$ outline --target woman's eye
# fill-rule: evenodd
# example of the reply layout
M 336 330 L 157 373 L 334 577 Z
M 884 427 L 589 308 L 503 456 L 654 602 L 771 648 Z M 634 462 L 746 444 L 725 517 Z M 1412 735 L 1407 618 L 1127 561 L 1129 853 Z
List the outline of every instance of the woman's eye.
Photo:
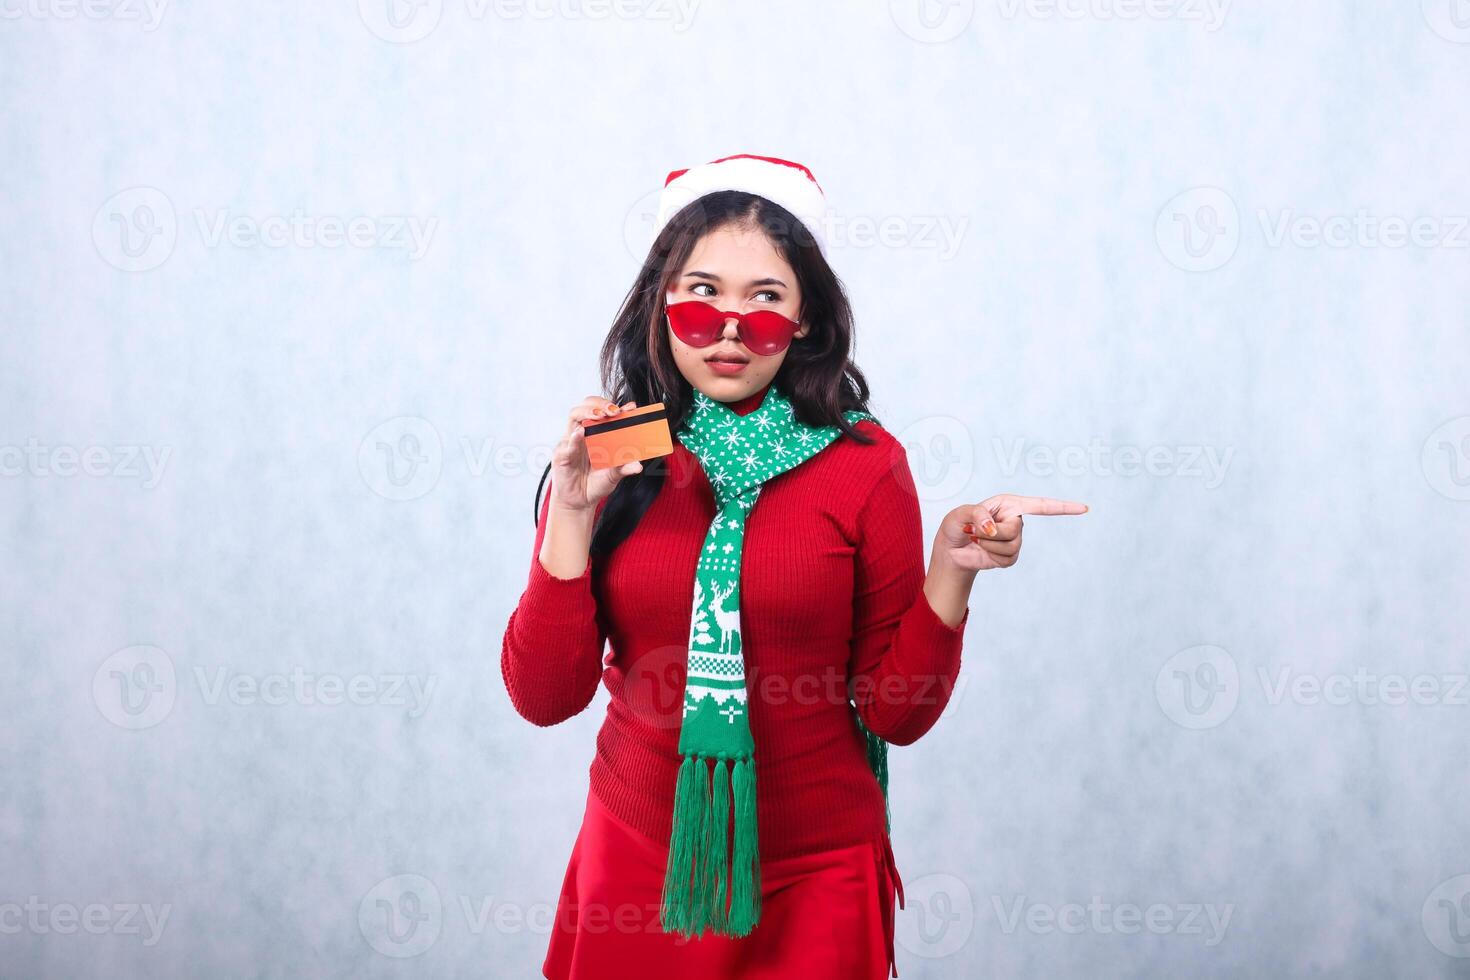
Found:
M 708 297 L 714 295 L 714 290 L 711 284 L 705 283 L 696 283 L 689 288 L 696 295 Z M 710 292 L 701 292 L 700 289 L 708 289 Z
M 771 290 L 764 290 L 757 294 L 758 297 L 768 297 L 767 302 L 779 302 L 781 298 L 779 294 Z

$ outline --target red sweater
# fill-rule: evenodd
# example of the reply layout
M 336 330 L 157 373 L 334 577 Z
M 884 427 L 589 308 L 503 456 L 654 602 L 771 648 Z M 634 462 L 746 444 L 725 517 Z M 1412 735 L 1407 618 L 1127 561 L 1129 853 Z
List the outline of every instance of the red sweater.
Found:
M 763 861 L 853 845 L 885 835 L 883 801 L 848 701 L 850 695 L 869 730 L 893 744 L 910 744 L 934 725 L 955 685 L 967 615 L 953 629 L 938 618 L 921 589 L 926 573 L 920 508 L 904 448 L 885 430 L 865 420 L 856 428 L 877 441 L 864 446 L 842 435 L 820 453 L 765 484 L 745 532 L 741 573 L 742 636 L 757 777 L 757 824 Z M 588 707 L 600 681 L 611 694 L 590 770 L 591 790 L 617 817 L 663 845 L 670 839 L 687 643 L 698 553 L 716 511 L 715 497 L 699 463 L 676 438 L 664 486 L 631 535 L 594 572 L 591 562 L 577 579 L 555 578 L 538 561 L 551 494 L 546 492 L 532 554 L 529 580 L 504 633 L 501 668 L 515 710 L 535 725 L 556 725 Z M 760 406 L 765 390 L 730 405 L 742 416 Z

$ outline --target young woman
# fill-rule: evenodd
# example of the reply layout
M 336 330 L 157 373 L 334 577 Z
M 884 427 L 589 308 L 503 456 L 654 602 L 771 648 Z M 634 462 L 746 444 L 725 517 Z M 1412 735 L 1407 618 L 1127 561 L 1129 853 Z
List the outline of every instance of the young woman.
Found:
M 505 631 L 501 668 L 515 710 L 535 725 L 556 725 L 586 708 L 601 682 L 611 697 L 597 740 L 583 822 L 567 868 L 543 973 L 553 980 L 704 978 L 850 980 L 895 976 L 892 916 L 903 895 L 886 828 L 886 744 L 910 745 L 936 723 L 956 680 L 975 573 L 1017 561 L 1023 514 L 1081 514 L 1083 504 L 1005 494 L 956 508 L 941 520 L 925 572 L 920 507 L 904 450 L 867 410 L 868 384 L 850 358 L 853 316 L 823 250 L 823 194 L 807 168 L 784 160 L 740 154 L 669 175 L 661 200 L 654 243 L 602 347 L 602 383 L 615 397 L 590 396 L 575 404 L 548 471 L 551 484 L 538 513 L 529 581 Z M 671 456 L 591 470 L 581 423 L 662 401 L 676 441 Z

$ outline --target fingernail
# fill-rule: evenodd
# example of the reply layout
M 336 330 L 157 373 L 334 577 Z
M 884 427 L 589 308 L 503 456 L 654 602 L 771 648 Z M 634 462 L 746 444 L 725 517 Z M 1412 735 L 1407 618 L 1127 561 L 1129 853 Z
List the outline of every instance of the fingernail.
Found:
M 968 535 L 974 536 L 975 531 L 973 522 L 966 522 L 962 527 L 962 531 Z
M 993 537 L 997 532 L 997 528 L 993 520 L 987 520 L 982 526 L 983 532 L 988 536 Z

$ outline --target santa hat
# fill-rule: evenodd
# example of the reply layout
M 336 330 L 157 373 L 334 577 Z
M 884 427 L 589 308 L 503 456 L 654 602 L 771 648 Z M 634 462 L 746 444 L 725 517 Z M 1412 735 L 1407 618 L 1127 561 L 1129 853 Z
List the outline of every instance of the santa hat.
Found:
M 801 221 L 825 256 L 828 248 L 825 235 L 826 213 L 825 196 L 811 171 L 799 163 L 772 157 L 738 154 L 693 167 L 669 172 L 660 198 L 653 231 L 655 238 L 678 210 L 695 200 L 716 191 L 736 190 L 758 195 L 784 208 Z

